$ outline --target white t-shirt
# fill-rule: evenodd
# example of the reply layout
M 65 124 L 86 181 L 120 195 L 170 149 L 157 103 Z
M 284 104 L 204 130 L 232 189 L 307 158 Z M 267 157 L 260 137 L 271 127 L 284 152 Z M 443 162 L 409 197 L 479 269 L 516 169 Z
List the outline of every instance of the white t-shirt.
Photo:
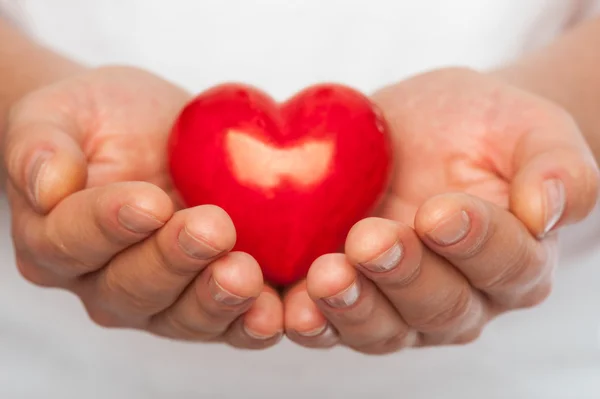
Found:
M 9 230 L 9 211 L 4 197 L 0 198 L 0 398 L 114 399 L 191 398 L 299 398 L 592 399 L 600 396 L 600 244 L 600 210 L 582 225 L 568 229 L 564 236 L 570 251 L 563 258 L 553 295 L 539 308 L 507 314 L 492 323 L 477 342 L 469 346 L 410 350 L 382 357 L 369 357 L 341 348 L 325 352 L 301 348 L 285 340 L 275 348 L 261 352 L 245 352 L 222 346 L 172 342 L 134 331 L 103 330 L 90 322 L 76 297 L 63 291 L 38 289 L 22 280 L 15 269 Z M 310 83 L 332 80 L 352 85 L 367 92 L 426 69 L 459 64 L 483 69 L 503 63 L 551 39 L 572 22 L 589 15 L 596 2 L 557 0 L 201 0 L 22 0 L 14 15 L 41 40 L 74 57 L 93 64 L 125 63 L 143 66 L 196 92 L 223 81 L 235 80 L 259 85 L 281 100 Z

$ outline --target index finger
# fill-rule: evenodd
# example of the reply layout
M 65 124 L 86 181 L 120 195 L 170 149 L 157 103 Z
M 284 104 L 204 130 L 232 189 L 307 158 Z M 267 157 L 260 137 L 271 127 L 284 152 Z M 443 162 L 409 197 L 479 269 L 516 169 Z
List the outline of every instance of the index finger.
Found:
M 61 202 L 46 216 L 39 215 L 29 208 L 16 192 L 12 192 L 13 222 L 13 234 L 18 254 L 34 260 L 35 265 L 45 268 L 64 279 L 74 278 L 91 272 L 101 267 L 119 252 L 133 244 L 144 239 L 171 218 L 173 211 L 173 205 L 169 197 L 159 188 L 148 183 L 136 182 L 112 184 L 102 187 L 83 190 L 71 195 Z
M 420 208 L 415 218 L 415 228 L 421 238 L 428 247 L 451 262 L 470 282 L 476 288 L 483 292 L 503 308 L 517 308 L 536 305 L 546 298 L 550 291 L 556 258 L 549 250 L 544 242 L 540 242 L 533 237 L 522 222 L 509 212 L 499 207 L 475 197 L 464 194 L 448 194 L 432 198 Z M 552 236 L 545 240 L 553 240 Z

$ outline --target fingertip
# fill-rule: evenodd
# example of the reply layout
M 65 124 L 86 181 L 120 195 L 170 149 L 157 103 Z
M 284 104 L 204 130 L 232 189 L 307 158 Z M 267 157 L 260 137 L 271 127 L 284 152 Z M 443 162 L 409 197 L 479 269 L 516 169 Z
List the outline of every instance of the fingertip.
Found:
M 355 224 L 350 231 L 347 237 L 345 247 L 345 252 L 348 259 L 352 264 L 363 264 L 372 261 L 390 249 L 398 242 L 398 238 L 400 227 L 399 223 L 386 219 L 373 217 L 364 219 Z
M 478 197 L 462 193 L 451 193 L 438 196 L 428 201 L 419 209 L 415 218 L 415 230 L 420 240 L 432 251 L 443 256 L 469 257 L 482 248 L 486 241 L 494 232 L 498 228 L 492 220 L 499 215 L 498 210 L 504 215 L 507 211 Z
M 236 296 L 243 298 L 255 298 L 259 296 L 263 290 L 264 285 L 262 272 L 260 266 L 254 258 L 248 254 L 243 252 L 232 252 L 216 260 L 212 265 L 212 278 L 226 291 Z
M 234 246 L 236 242 L 236 230 L 232 220 L 228 214 L 222 208 L 212 205 L 203 205 L 193 208 L 187 209 L 188 216 L 185 224 L 187 232 L 196 239 L 200 240 L 217 252 L 223 252 L 230 251 Z
M 465 194 L 458 194 L 451 193 L 436 196 L 426 201 L 417 211 L 415 218 L 415 230 L 421 237 L 435 235 L 440 237 L 436 240 L 441 244 L 451 245 L 457 238 L 456 227 L 460 227 L 459 224 L 464 215 L 460 213 L 465 211 L 465 204 L 470 198 Z M 453 220 L 458 214 L 459 220 Z
M 327 321 L 314 301 L 310 297 L 306 289 L 306 282 L 303 281 L 289 290 L 284 299 L 285 313 L 284 312 L 286 330 L 296 332 L 305 336 L 312 336 L 311 332 L 317 331 L 325 326 Z
M 307 292 L 314 301 L 333 296 L 345 290 L 349 287 L 357 280 L 358 274 L 355 268 L 348 263 L 344 254 L 326 254 L 316 259 L 310 267 L 307 277 Z
M 115 183 L 114 187 L 117 189 L 111 194 L 114 198 L 126 199 L 126 204 L 146 213 L 151 214 L 155 218 L 165 224 L 172 216 L 175 210 L 173 202 L 165 191 L 153 184 L 144 182 L 124 182 L 122 183 Z
M 265 287 L 249 311 L 245 314 L 243 328 L 245 333 L 251 338 L 259 340 L 265 340 L 270 339 L 283 333 L 283 305 L 279 297 L 276 292 L 268 287 Z
M 33 185 L 33 201 L 42 212 L 47 212 L 56 206 L 58 203 L 69 195 L 85 188 L 87 181 L 87 161 L 83 153 L 78 149 L 70 151 L 63 151 L 56 153 L 40 171 L 36 181 Z
M 284 299 L 284 308 L 285 326 L 286 336 L 292 341 L 302 346 L 310 348 L 329 348 L 335 345 L 339 342 L 339 336 L 337 332 L 334 328 L 328 321 L 316 304 L 310 297 L 306 289 L 305 282 L 302 282 L 289 291 L 288 295 Z
M 534 184 L 528 183 L 524 184 L 516 178 L 510 198 L 510 208 L 517 218 L 520 219 L 530 232 L 536 237 L 541 238 L 557 225 L 564 215 L 566 200 L 564 186 L 560 180 L 553 179 L 548 181 L 548 183 L 540 182 Z M 554 194 L 559 196 L 560 198 L 552 196 L 549 200 L 551 199 L 557 200 L 552 208 L 548 208 L 545 199 L 544 186 L 548 187 L 553 184 Z
M 130 233 L 148 235 L 165 225 L 173 215 L 174 207 L 168 195 L 160 188 L 152 184 L 144 182 L 120 182 L 97 188 L 91 190 L 84 201 L 78 201 L 75 196 L 68 197 L 69 206 L 76 207 L 92 207 L 94 215 L 100 226 L 104 226 L 105 234 L 120 236 L 123 229 Z
M 541 238 L 561 226 L 576 223 L 584 219 L 590 214 L 597 204 L 599 191 L 599 175 L 596 163 L 587 161 L 587 158 L 572 150 L 557 150 L 549 153 L 544 153 L 531 160 L 525 167 L 516 174 L 513 180 L 510 195 L 510 209 L 527 227 L 534 236 Z

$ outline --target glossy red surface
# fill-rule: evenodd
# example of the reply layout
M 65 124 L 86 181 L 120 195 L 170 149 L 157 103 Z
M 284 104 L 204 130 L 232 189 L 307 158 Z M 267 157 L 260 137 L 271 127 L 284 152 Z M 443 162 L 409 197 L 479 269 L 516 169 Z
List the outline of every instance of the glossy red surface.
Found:
M 347 234 L 352 225 L 370 213 L 376 205 L 387 185 L 392 163 L 389 139 L 385 126 L 368 98 L 348 87 L 332 84 L 315 85 L 304 90 L 282 104 L 276 103 L 271 97 L 254 87 L 234 83 L 217 86 L 199 95 L 185 107 L 175 124 L 169 141 L 169 164 L 173 182 L 188 207 L 204 204 L 218 205 L 229 213 L 237 229 L 237 243 L 235 249 L 248 252 L 260 263 L 266 280 L 277 285 L 288 285 L 304 277 L 311 263 L 320 255 L 341 250 Z

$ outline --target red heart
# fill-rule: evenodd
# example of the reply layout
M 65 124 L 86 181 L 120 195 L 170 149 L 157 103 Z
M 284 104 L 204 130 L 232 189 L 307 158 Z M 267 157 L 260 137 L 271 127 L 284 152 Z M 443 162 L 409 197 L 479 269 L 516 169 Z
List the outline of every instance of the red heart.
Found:
M 304 277 L 313 261 L 321 255 L 340 250 L 352 225 L 370 213 L 377 204 L 388 183 L 392 158 L 389 139 L 384 122 L 369 99 L 353 89 L 341 85 L 325 84 L 309 87 L 279 106 L 269 95 L 253 87 L 234 83 L 217 86 L 199 95 L 184 108 L 174 126 L 169 143 L 170 170 L 174 184 L 187 206 L 210 204 L 222 207 L 232 218 L 237 230 L 236 250 L 248 252 L 259 262 L 266 280 L 275 284 L 288 285 Z

